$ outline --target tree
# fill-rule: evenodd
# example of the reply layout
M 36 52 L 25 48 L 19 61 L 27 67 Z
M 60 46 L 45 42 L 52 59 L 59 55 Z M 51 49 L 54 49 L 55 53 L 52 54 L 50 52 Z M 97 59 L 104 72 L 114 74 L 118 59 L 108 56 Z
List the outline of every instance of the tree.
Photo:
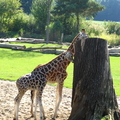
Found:
M 75 33 L 76 34 L 75 30 L 74 30 L 76 26 L 75 27 L 76 23 L 74 14 L 67 13 L 61 14 L 63 13 L 59 13 L 59 10 L 57 14 L 57 12 L 55 7 L 54 6 L 54 11 L 51 11 L 52 15 L 53 15 L 52 20 L 52 21 L 57 22 L 59 21 L 62 25 L 63 27 L 62 33 L 63 31 L 64 35 L 67 35 Z
M 11 22 L 11 18 L 15 15 L 23 11 L 21 9 L 20 7 L 21 5 L 19 1 L 20 0 L 0 0 L 0 22 L 1 26 L 0 24 L 2 30 L 2 28 L 4 28 L 8 27 L 10 22 Z
M 50 15 L 51 5 L 53 0 L 48 0 L 47 5 L 47 17 L 46 30 L 46 41 L 47 45 L 49 41 L 49 29 L 50 19 Z
M 45 34 L 45 28 L 47 20 L 47 6 L 48 8 L 47 4 L 48 0 L 43 0 L 45 1 L 41 0 L 34 0 L 31 8 L 31 11 L 36 20 L 36 26 L 38 26 L 38 28 L 41 34 Z
M 68 120 L 100 120 L 103 118 L 107 120 L 109 119 L 112 120 L 119 120 L 120 118 L 120 114 L 118 108 L 118 106 L 115 93 L 113 86 L 113 80 L 111 74 L 110 67 L 109 56 L 107 48 L 107 41 L 102 39 L 96 38 L 88 38 L 85 40 L 81 40 L 76 43 L 75 47 L 74 66 L 74 74 L 72 100 L 72 109 L 71 114 Z
M 101 5 L 97 2 L 92 0 L 89 0 L 88 5 L 89 7 L 84 11 L 83 16 L 87 16 L 88 18 L 91 17 L 95 17 L 97 15 L 98 11 L 101 11 L 105 9 L 105 7 Z
M 21 3 L 23 8 L 24 12 L 29 14 L 31 11 L 30 10 L 32 3 L 33 0 L 20 0 Z
M 80 25 L 80 16 L 86 16 L 84 17 L 92 15 L 94 15 L 92 14 L 102 10 L 103 8 L 103 6 L 102 6 L 94 1 L 95 0 L 69 0 L 71 1 L 67 0 L 57 0 L 56 3 L 56 5 L 54 9 L 54 13 L 61 15 L 64 14 L 68 14 L 69 16 L 73 13 L 75 14 L 77 23 L 76 30 L 77 34 L 79 32 L 80 28 L 79 29 Z M 99 9 L 96 8 L 100 7 L 99 8 Z M 90 13 L 89 11 L 90 9 Z

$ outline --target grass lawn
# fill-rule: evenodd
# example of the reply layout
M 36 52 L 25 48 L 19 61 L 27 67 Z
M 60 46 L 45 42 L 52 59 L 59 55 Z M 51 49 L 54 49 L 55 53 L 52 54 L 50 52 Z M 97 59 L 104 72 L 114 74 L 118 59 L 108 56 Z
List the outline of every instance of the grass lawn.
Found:
M 50 54 L 44 54 L 36 52 L 20 51 L 15 51 L 10 49 L 6 49 L 0 48 L 0 79 L 7 80 L 9 80 L 16 81 L 19 77 L 32 71 L 37 65 L 46 63 L 48 62 L 57 56 L 58 55 Z M 111 65 L 112 76 L 113 76 L 115 90 L 117 95 L 120 96 L 120 63 L 120 57 L 110 57 Z M 67 69 L 68 73 L 68 77 L 66 78 L 64 86 L 70 88 L 72 88 L 73 72 L 73 64 L 71 63 L 68 67 Z
M 111 71 L 113 79 L 114 85 L 115 90 L 117 95 L 120 96 L 120 57 L 110 57 Z

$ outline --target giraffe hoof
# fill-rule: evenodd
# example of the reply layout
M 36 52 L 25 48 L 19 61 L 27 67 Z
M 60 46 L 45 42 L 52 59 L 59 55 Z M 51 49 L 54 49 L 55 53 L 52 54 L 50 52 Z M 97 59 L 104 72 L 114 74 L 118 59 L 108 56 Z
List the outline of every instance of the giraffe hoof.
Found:
M 18 120 L 15 118 L 13 118 L 13 120 Z
M 50 119 L 53 120 L 55 120 L 55 118 Z
M 47 118 L 44 116 L 39 118 L 42 120 L 45 120 Z
M 31 115 L 31 118 L 35 117 L 33 116 L 35 115 Z

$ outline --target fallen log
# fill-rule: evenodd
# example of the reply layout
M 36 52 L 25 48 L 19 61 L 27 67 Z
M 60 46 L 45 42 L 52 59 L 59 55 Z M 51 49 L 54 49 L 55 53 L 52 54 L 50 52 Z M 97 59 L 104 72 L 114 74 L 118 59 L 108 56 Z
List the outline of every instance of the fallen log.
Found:
M 26 49 L 26 46 L 24 45 L 20 45 L 8 44 L 0 43 L 0 48 L 4 48 L 15 49 Z
M 25 51 L 29 51 L 36 50 L 41 49 L 39 50 L 48 49 L 52 49 L 56 50 L 57 49 L 61 49 L 63 47 L 39 47 L 35 48 L 29 47 L 31 48 L 22 49 Z

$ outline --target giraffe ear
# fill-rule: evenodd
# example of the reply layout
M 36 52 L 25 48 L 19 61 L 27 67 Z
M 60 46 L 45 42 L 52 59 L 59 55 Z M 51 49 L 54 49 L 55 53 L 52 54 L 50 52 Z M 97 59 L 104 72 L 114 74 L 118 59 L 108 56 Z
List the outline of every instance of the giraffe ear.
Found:
M 88 38 L 87 34 L 85 34 L 81 32 L 80 31 L 78 38 L 80 39 L 78 40 L 83 39 L 84 39 Z

